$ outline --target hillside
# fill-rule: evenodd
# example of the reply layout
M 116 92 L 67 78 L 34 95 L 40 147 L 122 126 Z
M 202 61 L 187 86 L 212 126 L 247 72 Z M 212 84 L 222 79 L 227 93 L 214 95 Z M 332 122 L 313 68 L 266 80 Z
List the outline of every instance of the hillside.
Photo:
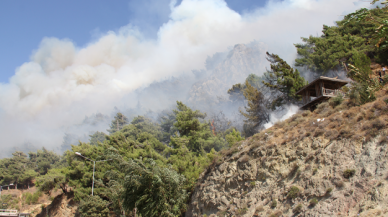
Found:
M 388 100 L 387 91 L 383 90 L 378 93 L 377 101 L 354 107 L 346 100 L 333 108 L 333 103 L 321 103 L 314 112 L 306 111 L 301 111 L 287 120 L 277 123 L 272 127 L 248 139 L 238 143 L 212 164 L 199 180 L 192 196 L 186 217 L 199 216 L 333 216 L 388 216 L 388 185 L 387 140 Z

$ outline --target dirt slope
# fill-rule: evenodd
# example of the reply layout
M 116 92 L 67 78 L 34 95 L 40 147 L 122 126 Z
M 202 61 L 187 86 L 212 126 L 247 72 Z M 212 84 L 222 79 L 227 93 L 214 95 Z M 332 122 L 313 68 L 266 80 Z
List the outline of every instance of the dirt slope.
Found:
M 384 90 L 379 93 L 380 98 L 374 102 L 358 107 L 353 107 L 345 102 L 334 108 L 327 103 L 321 104 L 315 112 L 302 112 L 238 144 L 230 150 L 224 153 L 223 158 L 217 159 L 200 180 L 191 198 L 191 202 L 186 213 L 186 217 L 199 216 L 388 216 L 388 151 L 387 144 L 388 138 L 387 125 L 388 115 L 387 92 Z

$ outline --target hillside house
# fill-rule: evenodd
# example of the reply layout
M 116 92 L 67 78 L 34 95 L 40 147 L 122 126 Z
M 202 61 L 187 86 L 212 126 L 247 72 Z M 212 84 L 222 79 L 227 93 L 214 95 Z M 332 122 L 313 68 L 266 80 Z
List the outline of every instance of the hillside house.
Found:
M 313 110 L 316 106 L 316 105 L 333 97 L 337 96 L 337 94 L 343 94 L 340 88 L 349 83 L 350 82 L 345 80 L 334 78 L 332 78 L 321 76 L 305 86 L 296 93 L 296 95 L 301 95 L 303 104 L 300 109 L 305 110 Z

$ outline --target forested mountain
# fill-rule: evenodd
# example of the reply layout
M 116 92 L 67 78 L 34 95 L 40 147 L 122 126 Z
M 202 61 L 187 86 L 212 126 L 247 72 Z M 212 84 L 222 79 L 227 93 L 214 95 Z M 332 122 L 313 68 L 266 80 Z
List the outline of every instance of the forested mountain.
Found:
M 241 216 L 264 215 L 263 210 L 275 217 L 284 214 L 313 216 L 318 213 L 328 214 L 319 207 L 326 207 L 332 214 L 343 207 L 329 209 L 327 205 L 316 205 L 325 201 L 332 201 L 331 192 L 344 187 L 344 182 L 356 174 L 357 183 L 348 184 L 353 187 L 360 183 L 364 186 L 369 182 L 363 182 L 362 177 L 369 172 L 371 177 L 377 177 L 381 184 L 375 188 L 383 191 L 387 180 L 380 179 L 384 174 L 374 176 L 368 169 L 375 167 L 354 168 L 366 163 L 365 159 L 375 162 L 385 167 L 387 163 L 364 153 L 377 153 L 377 149 L 384 153 L 387 143 L 387 91 L 388 75 L 384 73 L 380 76 L 371 70 L 371 64 L 387 66 L 387 7 L 369 10 L 362 9 L 346 16 L 334 26 L 323 26 L 322 36 L 303 38 L 304 43 L 295 45 L 298 56 L 294 67 L 262 44 L 236 45 L 227 55 L 219 53 L 208 59 L 206 71 L 193 71 L 196 83 L 188 88 L 185 82 L 175 78 L 164 84 L 177 82 L 177 89 L 154 83 L 150 89 L 167 91 L 190 90 L 186 101 L 177 100 L 173 108 L 159 112 L 145 111 L 142 116 L 136 113 L 143 108 L 140 101 L 136 111 L 117 111 L 106 127 L 106 131 L 96 130 L 78 139 L 69 135 L 63 145 L 65 152 L 60 155 L 44 149 L 26 154 L 19 151 L 14 152 L 12 157 L 0 159 L 0 185 L 13 185 L 20 190 L 35 186 L 43 193 L 50 195 L 57 190 L 72 198 L 78 206 L 77 216 L 182 216 Z M 322 104 L 313 112 L 301 112 L 269 129 L 263 130 L 271 115 L 284 113 L 290 105 L 301 105 L 301 99 L 295 93 L 307 83 L 308 77 L 315 77 L 332 75 L 345 76 L 353 83 L 342 89 L 343 93 Z M 357 161 L 339 178 L 337 165 L 345 162 L 333 159 L 339 157 L 338 150 L 342 150 L 350 160 L 353 153 Z M 319 190 L 302 192 L 306 189 L 310 172 L 325 180 Z M 85 119 L 85 124 L 99 125 L 106 122 L 107 116 L 99 114 L 94 117 Z M 276 195 L 270 195 L 266 190 L 276 189 Z M 15 203 L 10 203 L 7 208 L 16 208 Z M 233 121 L 237 116 L 242 124 Z M 2 201 L 10 199 L 2 194 Z M 358 208 L 365 210 L 365 206 L 358 204 Z M 153 92 L 144 91 L 144 97 Z M 241 115 L 230 117 L 233 112 Z M 324 125 L 319 121 L 325 117 Z M 310 205 L 315 209 L 304 209 Z M 379 207 L 384 203 L 376 202 Z

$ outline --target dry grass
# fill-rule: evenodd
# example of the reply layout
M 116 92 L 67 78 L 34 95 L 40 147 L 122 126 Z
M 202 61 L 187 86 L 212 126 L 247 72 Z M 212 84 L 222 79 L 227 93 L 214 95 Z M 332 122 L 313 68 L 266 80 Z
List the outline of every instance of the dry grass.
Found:
M 278 210 L 269 215 L 269 217 L 278 217 L 282 216 L 283 212 L 282 214 L 282 211 Z

